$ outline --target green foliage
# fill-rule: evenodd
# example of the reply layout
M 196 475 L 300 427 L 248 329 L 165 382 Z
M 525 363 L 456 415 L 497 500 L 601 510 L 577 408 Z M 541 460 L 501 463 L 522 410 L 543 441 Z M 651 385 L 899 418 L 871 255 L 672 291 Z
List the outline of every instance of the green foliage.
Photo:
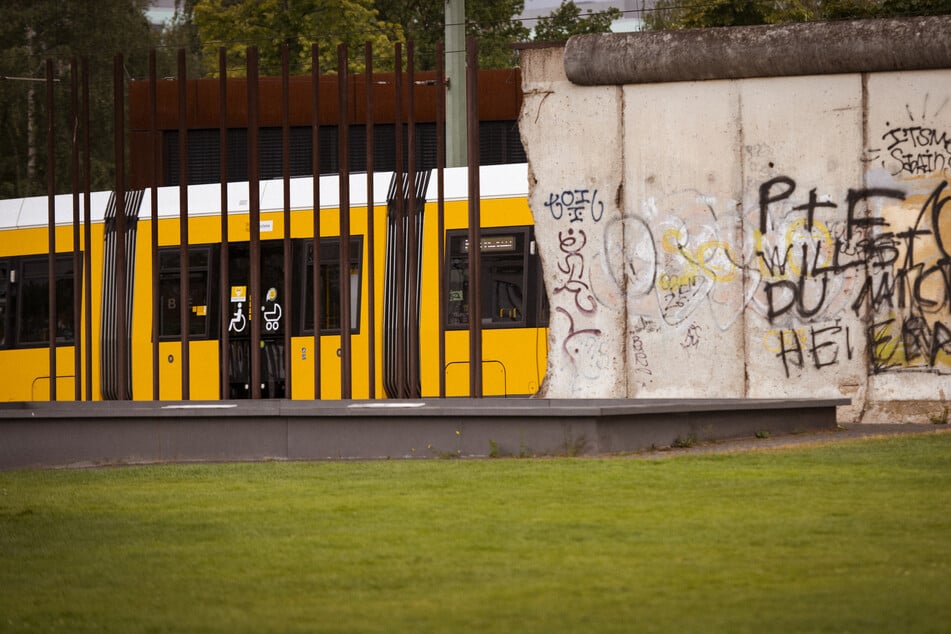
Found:
M 184 49 L 187 55 L 186 64 L 187 72 L 189 77 L 203 76 L 205 64 L 203 60 L 201 42 L 197 28 L 193 20 L 193 8 L 196 0 L 176 0 L 177 4 L 175 13 L 171 21 L 167 23 L 161 33 L 161 46 L 157 51 L 160 67 L 165 67 L 169 71 L 159 77 L 172 76 L 177 72 L 177 55 L 179 50 Z
M 951 433 L 841 442 L 835 446 L 658 459 L 433 460 L 195 465 L 10 472 L 0 474 L 0 631 L 87 632 L 633 632 L 942 632 L 951 620 L 946 584 L 951 577 L 951 490 L 947 485 Z
M 619 9 L 613 7 L 601 12 L 594 12 L 589 9 L 584 17 L 581 16 L 581 11 L 572 0 L 564 0 L 560 6 L 548 16 L 541 18 L 535 28 L 534 39 L 540 41 L 563 41 L 574 35 L 608 32 L 613 21 L 621 17 L 622 13 Z
M 818 20 L 874 18 L 946 14 L 951 12 L 951 0 L 716 0 L 660 0 L 655 6 L 655 10 L 645 13 L 646 28 L 660 29 L 698 28 L 771 24 Z
M 16 79 L 0 79 L 0 198 L 46 194 L 48 164 L 54 167 L 56 192 L 63 193 L 71 190 L 70 158 L 72 134 L 71 113 L 71 59 L 86 60 L 89 67 L 91 168 L 91 184 L 94 189 L 112 188 L 114 180 L 113 74 L 115 53 L 123 52 L 125 79 L 147 75 L 149 49 L 156 41 L 144 14 L 147 0 L 111 0 L 104 2 L 89 0 L 4 0 L 0 5 L 0 76 L 11 78 L 45 78 L 46 59 L 53 60 L 54 90 L 54 120 L 56 132 L 56 156 L 49 162 L 47 154 L 46 84 Z
M 363 67 L 365 42 L 370 42 L 374 47 L 375 67 L 381 70 L 392 66 L 394 44 L 404 39 L 400 25 L 381 19 L 371 0 L 196 0 L 193 10 L 193 18 L 206 59 L 206 72 L 216 74 L 219 47 L 224 47 L 228 54 L 229 74 L 243 75 L 246 68 L 246 51 L 249 46 L 257 46 L 260 75 L 279 75 L 281 70 L 282 46 L 287 44 L 291 73 L 307 74 L 311 67 L 311 44 L 318 42 L 321 72 L 335 72 L 338 64 L 337 44 L 348 45 L 351 72 L 360 72 Z
M 512 18 L 522 12 L 525 0 L 466 0 L 466 36 L 478 38 L 480 68 L 509 68 L 515 65 L 517 57 L 511 47 L 512 43 L 528 40 L 529 32 L 519 21 Z M 375 5 L 382 19 L 400 24 L 407 39 L 413 41 L 416 54 L 417 69 L 432 70 L 435 66 L 435 54 L 436 44 L 445 39 L 445 0 L 375 0 Z

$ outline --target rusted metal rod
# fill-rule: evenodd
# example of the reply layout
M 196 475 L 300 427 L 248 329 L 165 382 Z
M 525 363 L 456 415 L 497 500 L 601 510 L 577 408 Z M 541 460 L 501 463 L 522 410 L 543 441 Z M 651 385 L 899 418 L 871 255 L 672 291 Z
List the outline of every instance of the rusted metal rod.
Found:
M 157 129 L 157 81 L 156 50 L 152 49 L 149 56 L 149 136 L 152 147 L 152 162 L 150 196 L 151 257 L 152 267 L 151 281 L 152 295 L 152 326 L 151 330 L 152 346 L 152 388 L 153 400 L 160 400 L 160 359 L 159 355 L 160 319 L 160 270 L 158 224 L 158 182 L 159 136 Z
M 408 156 L 407 171 L 407 181 L 409 189 L 407 222 L 408 230 L 407 267 L 408 271 L 407 282 L 408 293 L 407 302 L 407 344 L 408 368 L 407 373 L 409 378 L 408 393 L 409 398 L 419 398 L 419 303 L 418 299 L 419 285 L 419 246 L 417 238 L 417 215 L 415 116 L 415 66 L 413 41 L 407 41 L 407 48 L 407 143 Z
M 394 86 L 395 90 L 394 105 L 395 147 L 395 215 L 394 219 L 395 247 L 395 266 L 394 281 L 396 304 L 395 316 L 396 340 L 396 368 L 397 398 L 405 398 L 409 396 L 407 389 L 406 361 L 407 349 L 405 322 L 406 301 L 405 292 L 406 287 L 405 280 L 406 275 L 405 258 L 405 223 L 403 143 L 403 93 L 402 46 L 398 42 L 395 46 L 394 65 Z
M 70 97 L 71 105 L 70 122 L 72 130 L 71 139 L 71 169 L 73 252 L 73 324 L 72 328 L 74 351 L 74 399 L 78 401 L 82 400 L 82 340 L 80 336 L 82 325 L 82 279 L 80 273 L 82 269 L 82 255 L 80 241 L 80 202 L 79 179 L 79 108 L 78 104 L 79 94 L 78 62 L 75 57 L 71 61 L 71 87 Z
M 479 163 L 478 63 L 478 46 L 475 38 L 467 38 L 467 102 L 468 208 L 469 317 L 470 369 L 470 396 L 478 398 L 482 398 L 482 339 L 481 316 L 481 229 Z
M 261 320 L 259 307 L 262 303 L 260 247 L 260 198 L 258 153 L 259 149 L 258 92 L 259 87 L 258 72 L 258 51 L 256 45 L 247 48 L 248 137 L 249 218 L 250 228 L 250 280 L 248 294 L 251 334 L 249 361 L 250 365 L 249 375 L 252 400 L 261 398 Z
M 178 113 L 179 191 L 180 241 L 179 245 L 180 267 L 180 298 L 181 382 L 181 396 L 183 400 L 190 400 L 190 314 L 189 233 L 187 138 L 187 83 L 185 49 L 178 50 Z
M 116 396 L 118 400 L 127 400 L 130 396 L 127 391 L 128 385 L 128 368 L 127 275 L 125 186 L 125 147 L 124 128 L 125 124 L 124 107 L 124 64 L 122 55 L 115 55 L 114 71 L 114 111 L 115 133 L 115 170 L 116 190 L 115 194 L 116 208 L 115 228 L 116 244 L 116 287 L 115 328 L 116 343 L 115 354 L 117 391 Z
M 91 210 L 91 165 L 89 132 L 90 108 L 88 58 L 83 58 L 81 63 L 82 87 L 83 163 L 84 167 L 83 180 L 84 214 L 83 218 L 84 226 L 84 279 L 85 329 L 83 334 L 85 341 L 85 358 L 86 400 L 92 401 L 93 397 L 92 334 L 92 303 Z
M 56 292 L 56 240 L 55 233 L 56 229 L 55 210 L 55 127 L 53 62 L 50 58 L 46 60 L 46 78 L 47 146 L 47 185 L 48 207 L 48 314 L 49 364 L 50 390 L 50 401 L 57 401 L 56 332 L 58 324 L 57 317 Z
M 446 395 L 446 380 L 445 371 L 446 363 L 445 330 L 446 294 L 445 283 L 445 206 L 444 201 L 445 134 L 446 98 L 444 43 L 438 42 L 436 48 L 436 128 L 437 204 L 437 235 L 438 295 L 438 344 L 439 396 L 443 399 Z
M 311 129 L 312 145 L 313 209 L 312 268 L 314 348 L 313 352 L 314 374 L 314 399 L 320 399 L 322 394 L 321 385 L 321 289 L 320 266 L 320 235 L 321 227 L 319 127 L 319 104 L 320 100 L 319 77 L 319 44 L 314 43 L 311 50 L 312 62 L 311 82 L 312 90 L 312 125 Z
M 366 162 L 367 184 L 367 243 L 366 247 L 367 261 L 367 297 L 365 302 L 368 312 L 368 398 L 376 399 L 376 319 L 375 262 L 375 218 L 374 195 L 374 158 L 373 65 L 372 44 L 368 41 L 365 46 L 366 130 Z
M 291 223 L 290 153 L 289 94 L 289 49 L 286 43 L 282 47 L 281 91 L 282 95 L 282 163 L 283 185 L 283 288 L 284 341 L 284 354 L 285 398 L 292 398 L 292 370 L 291 317 L 293 313 L 291 288 L 292 282 Z
M 225 47 L 219 47 L 219 144 L 220 184 L 220 207 L 221 211 L 220 224 L 221 229 L 220 270 L 221 277 L 220 288 L 220 364 L 221 398 L 230 398 L 230 366 L 231 362 L 230 347 L 230 321 L 231 317 L 229 216 L 228 211 L 229 202 L 228 191 L 228 100 L 227 53 Z
M 339 44 L 338 49 L 338 94 L 339 98 L 338 117 L 339 189 L 340 246 L 339 251 L 340 287 L 341 387 L 341 399 L 352 399 L 352 367 L 350 291 L 350 225 L 349 154 L 348 52 L 346 44 Z

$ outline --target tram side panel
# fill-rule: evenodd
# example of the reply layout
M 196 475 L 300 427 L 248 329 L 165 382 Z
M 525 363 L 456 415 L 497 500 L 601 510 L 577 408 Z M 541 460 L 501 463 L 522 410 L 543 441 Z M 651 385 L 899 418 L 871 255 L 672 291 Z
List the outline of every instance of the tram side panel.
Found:
M 481 315 L 483 346 L 483 394 L 487 396 L 521 396 L 534 394 L 543 380 L 547 361 L 547 306 L 534 239 L 531 212 L 524 197 L 486 199 L 481 202 L 482 233 L 481 246 Z M 424 296 L 430 309 L 424 310 L 421 329 L 424 346 L 422 354 L 425 371 L 424 394 L 438 394 L 438 371 L 445 373 L 447 396 L 469 396 L 469 285 L 467 215 L 467 204 L 464 200 L 446 203 L 446 232 L 444 269 L 446 349 L 445 366 L 439 369 L 435 338 L 427 333 L 438 332 L 437 294 L 438 277 L 434 267 L 425 268 Z M 437 250 L 435 229 L 427 232 L 426 251 L 434 256 Z M 436 210 L 433 204 L 429 214 L 434 227 Z
M 321 232 L 319 260 L 320 290 L 318 323 L 320 327 L 320 399 L 339 399 L 342 391 L 342 349 L 340 295 L 340 256 L 339 209 L 321 209 Z M 300 211 L 292 216 L 292 234 L 295 246 L 293 278 L 293 331 L 291 357 L 293 399 L 315 399 L 314 381 L 316 353 L 314 348 L 313 247 L 312 211 Z M 351 385 L 353 398 L 368 398 L 369 381 L 367 304 L 368 298 L 367 263 L 366 208 L 352 207 L 351 211 L 350 234 L 350 259 L 345 279 L 349 280 L 351 347 Z
M 219 306 L 222 283 L 220 221 L 217 217 L 200 217 L 189 220 L 189 287 L 190 387 L 192 399 L 247 398 L 250 394 L 250 333 L 255 319 L 261 320 L 261 363 L 262 395 L 266 398 L 287 398 L 284 356 L 290 353 L 292 398 L 314 399 L 314 365 L 312 270 L 312 211 L 302 210 L 291 213 L 292 289 L 284 289 L 283 212 L 261 212 L 261 290 L 250 289 L 249 216 L 235 213 L 229 217 L 229 256 L 228 305 Z M 172 219 L 160 222 L 159 286 L 160 390 L 161 399 L 181 399 L 181 384 L 179 223 Z M 339 398 L 341 381 L 339 286 L 339 226 L 337 210 L 322 210 L 321 265 L 321 398 Z M 351 223 L 351 277 L 352 376 L 354 397 L 365 398 L 367 394 L 366 294 L 365 258 L 365 221 L 355 209 Z M 145 301 L 137 305 L 134 337 L 136 394 L 151 398 L 151 306 L 146 299 L 151 295 L 150 255 L 143 260 L 138 283 Z M 222 310 L 229 315 L 229 383 L 222 387 L 220 379 Z M 284 328 L 292 328 L 291 350 L 284 350 Z
M 57 253 L 55 260 L 55 278 L 57 309 L 54 324 L 57 344 L 55 370 L 51 377 L 49 350 L 48 230 L 44 227 L 17 228 L 13 225 L 0 231 L 0 401 L 49 400 L 52 380 L 56 381 L 57 400 L 74 400 L 77 379 L 84 396 L 86 387 L 85 364 L 81 358 L 81 370 L 78 379 L 75 370 L 76 341 L 81 339 L 85 330 L 86 306 L 82 304 L 80 330 L 75 333 L 73 280 L 75 275 L 83 276 L 82 264 L 75 270 L 72 251 L 73 233 L 71 225 L 59 225 L 55 230 Z M 99 326 L 96 298 L 100 290 L 96 282 L 101 273 L 101 259 L 94 250 L 92 259 L 93 281 L 93 355 L 94 369 L 98 367 L 97 330 Z M 102 225 L 92 225 L 92 242 L 94 247 L 102 242 Z M 94 395 L 98 394 L 98 373 L 94 370 L 92 378 Z
M 262 253 L 266 253 L 258 306 L 241 263 L 246 267 L 250 227 L 247 213 L 232 213 L 228 219 L 231 254 L 229 294 L 237 288 L 251 295 L 241 311 L 234 301 L 220 307 L 220 217 L 211 210 L 197 210 L 189 221 L 189 271 L 190 395 L 193 400 L 242 397 L 240 379 L 221 386 L 221 312 L 262 320 L 262 338 L 266 346 L 283 347 L 283 328 L 291 327 L 292 396 L 296 399 L 314 398 L 314 363 L 312 299 L 312 254 L 307 262 L 314 216 L 309 209 L 292 212 L 293 289 L 283 289 L 283 213 L 265 210 L 261 217 Z M 534 394 L 544 375 L 547 318 L 533 244 L 532 218 L 524 197 L 483 200 L 482 205 L 483 231 L 483 372 L 486 396 Z M 468 395 L 468 300 L 466 296 L 466 201 L 446 202 L 446 260 L 437 262 L 436 202 L 427 203 L 421 252 L 420 329 L 420 378 L 424 397 L 439 394 L 439 373 L 445 373 L 449 395 Z M 20 298 L 26 286 L 20 271 L 29 257 L 38 261 L 30 266 L 46 274 L 47 237 L 45 228 L 9 230 L 0 242 L 0 292 L 0 379 L 2 400 L 44 400 L 49 393 L 48 339 L 27 344 Z M 379 205 L 374 212 L 376 241 L 374 297 L 369 297 L 366 207 L 351 209 L 352 382 L 354 398 L 384 397 L 384 297 L 387 209 Z M 159 346 L 160 398 L 170 400 L 182 398 L 181 384 L 179 220 L 166 214 L 159 223 Z M 130 281 L 131 310 L 130 350 L 133 399 L 152 399 L 152 273 L 151 226 L 147 205 L 143 204 L 134 254 L 134 273 Z M 339 210 L 325 208 L 321 213 L 322 335 L 320 357 L 323 398 L 339 398 L 341 369 L 338 288 Z M 93 312 L 93 396 L 102 399 L 100 384 L 101 328 L 104 229 L 101 222 L 93 226 L 92 246 Z M 73 346 L 64 337 L 57 354 L 57 390 L 59 399 L 72 398 Z M 438 364 L 439 299 L 438 274 L 441 266 L 446 276 L 446 366 Z M 293 305 L 273 332 L 263 327 L 277 304 L 290 294 Z M 368 332 L 375 331 L 375 392 L 369 393 Z M 231 332 L 233 365 L 235 348 L 249 344 L 248 330 Z M 71 226 L 57 228 L 57 246 L 71 245 Z M 376 323 L 370 324 L 367 306 L 375 301 Z M 276 388 L 266 396 L 286 397 Z M 276 297 L 267 298 L 273 286 Z

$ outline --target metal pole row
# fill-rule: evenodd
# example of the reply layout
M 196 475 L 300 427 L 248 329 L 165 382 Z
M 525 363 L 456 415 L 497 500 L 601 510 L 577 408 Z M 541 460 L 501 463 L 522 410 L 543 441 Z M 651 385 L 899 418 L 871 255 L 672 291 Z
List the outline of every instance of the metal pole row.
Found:
M 415 49 L 411 41 L 406 46 L 406 75 L 404 83 L 402 45 L 396 43 L 394 76 L 395 166 L 394 243 L 395 250 L 396 354 L 398 398 L 420 397 L 420 342 L 421 240 L 417 178 Z M 89 112 L 89 78 L 85 59 L 81 69 L 72 61 L 71 116 L 74 129 L 71 163 L 73 199 L 73 308 L 75 399 L 83 399 L 82 382 L 85 374 L 85 398 L 92 399 L 92 331 Z M 342 43 L 337 49 L 338 107 L 339 243 L 340 397 L 353 398 L 353 381 L 349 124 L 351 115 L 348 49 Z M 129 293 L 125 185 L 125 86 L 123 57 L 117 54 L 114 61 L 115 171 L 115 359 L 101 361 L 115 364 L 117 399 L 129 399 Z M 257 47 L 247 48 L 247 105 L 250 254 L 249 307 L 251 318 L 249 369 L 250 397 L 261 398 L 261 310 L 262 305 L 259 149 L 259 84 Z M 467 118 L 469 181 L 469 212 L 470 394 L 477 397 L 482 395 L 480 229 L 479 189 L 477 49 L 474 38 L 467 41 Z M 190 281 L 188 171 L 188 91 L 185 50 L 178 51 L 179 308 L 182 399 L 190 400 Z M 368 398 L 377 397 L 376 225 L 374 185 L 374 77 L 372 45 L 365 47 L 366 133 L 366 234 Z M 228 88 L 226 51 L 219 49 L 220 273 L 221 397 L 230 395 L 230 247 L 228 201 Z M 324 281 L 321 274 L 320 103 L 318 45 L 311 46 L 313 214 L 312 259 L 314 396 L 322 398 L 321 348 Z M 157 118 L 158 87 L 155 51 L 149 52 L 149 138 L 151 143 L 152 399 L 160 400 L 160 284 L 158 185 L 160 181 L 161 139 Z M 289 50 L 282 47 L 281 93 L 284 283 L 283 287 L 285 396 L 293 396 L 291 331 L 293 270 L 290 170 L 290 103 Z M 436 58 L 436 170 L 437 174 L 438 332 L 439 394 L 445 396 L 445 234 L 444 177 L 446 145 L 446 81 L 441 42 Z M 57 327 L 53 72 L 51 60 L 47 63 L 49 242 L 49 324 L 50 399 L 57 399 Z M 80 191 L 84 190 L 84 235 L 80 233 Z M 80 147 L 84 147 L 84 187 L 80 186 Z
M 47 262 L 48 306 L 48 336 L 50 400 L 58 399 L 57 380 L 59 376 L 57 358 L 59 330 L 71 328 L 74 351 L 72 367 L 74 383 L 73 397 L 76 401 L 92 399 L 92 340 L 90 162 L 89 137 L 89 85 L 87 60 L 79 61 L 74 57 L 70 63 L 69 115 L 70 137 L 71 224 L 72 234 L 72 320 L 60 319 L 57 292 L 55 186 L 55 108 L 53 62 L 49 58 L 46 63 L 47 150 L 48 246 Z M 81 152 L 85 174 L 81 177 Z

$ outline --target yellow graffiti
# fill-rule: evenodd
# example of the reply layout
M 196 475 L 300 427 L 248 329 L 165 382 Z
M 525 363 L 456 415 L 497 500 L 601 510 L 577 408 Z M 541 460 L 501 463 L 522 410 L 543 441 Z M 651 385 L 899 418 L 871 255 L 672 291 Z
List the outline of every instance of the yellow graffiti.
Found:
M 951 356 L 942 345 L 937 345 L 933 342 L 922 343 L 913 331 L 907 331 L 902 325 L 902 317 L 892 312 L 888 319 L 876 324 L 869 334 L 872 347 L 873 359 L 889 368 L 911 368 L 951 366 Z M 933 323 L 921 324 L 930 331 L 932 337 L 936 336 Z M 915 342 L 911 352 L 906 347 L 907 343 Z M 934 353 L 934 359 L 929 358 Z
M 659 286 L 663 291 L 694 283 L 698 272 L 715 282 L 730 282 L 736 279 L 738 267 L 731 246 L 725 241 L 713 240 L 702 243 L 693 252 L 685 244 L 681 243 L 682 233 L 681 229 L 668 229 L 662 236 L 661 245 L 665 253 L 679 255 L 686 261 L 683 274 L 678 276 L 662 275 Z
M 702 271 L 715 282 L 730 282 L 737 278 L 737 269 L 731 248 L 728 243 L 721 241 L 709 241 L 700 245 L 696 251 L 696 260 L 699 264 Z M 722 252 L 723 258 L 717 258 L 718 252 Z
M 681 230 L 677 229 L 669 229 L 663 233 L 661 242 L 664 252 L 671 254 L 677 254 L 682 252 L 682 245 L 680 244 L 681 236 Z
M 904 347 L 900 345 L 900 336 L 894 336 L 893 330 L 897 329 L 897 321 L 890 319 L 886 323 L 878 325 L 872 333 L 871 342 L 874 347 L 874 359 L 888 359 L 890 364 L 903 367 L 909 365 L 904 353 Z
M 770 353 L 779 354 L 786 351 L 798 348 L 803 350 L 806 346 L 806 340 L 807 334 L 805 328 L 797 328 L 795 329 L 771 329 L 766 332 L 764 337 L 763 344 L 764 348 Z
M 696 281 L 696 275 L 692 273 L 687 273 L 683 275 L 670 275 L 664 272 L 658 279 L 658 287 L 662 290 L 675 290 L 685 286 L 692 286 Z

